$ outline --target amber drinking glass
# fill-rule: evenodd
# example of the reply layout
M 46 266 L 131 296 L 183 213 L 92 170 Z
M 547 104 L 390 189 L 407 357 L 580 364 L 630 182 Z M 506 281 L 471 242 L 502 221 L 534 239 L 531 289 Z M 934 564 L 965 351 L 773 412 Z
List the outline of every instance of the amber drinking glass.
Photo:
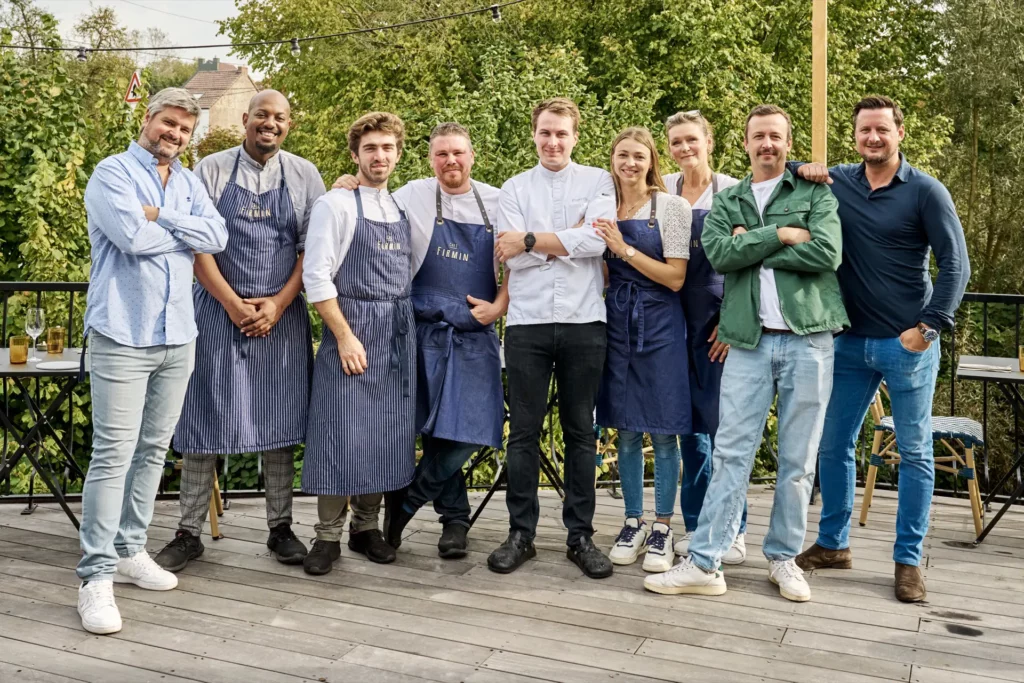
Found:
M 57 326 L 48 328 L 47 341 L 47 354 L 59 355 L 63 353 L 65 340 L 65 332 L 63 327 Z
M 9 359 L 11 364 L 26 364 L 28 359 L 29 336 L 11 336 L 9 344 Z

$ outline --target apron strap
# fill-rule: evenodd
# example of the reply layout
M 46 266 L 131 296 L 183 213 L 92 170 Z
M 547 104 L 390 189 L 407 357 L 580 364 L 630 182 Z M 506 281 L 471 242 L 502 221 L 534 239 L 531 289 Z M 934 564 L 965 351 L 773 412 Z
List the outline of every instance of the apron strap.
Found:
M 657 191 L 651 194 L 651 206 L 650 215 L 648 223 L 648 228 L 653 230 L 656 226 L 657 222 L 656 216 L 657 198 Z
M 719 183 L 718 174 L 712 172 L 712 192 L 713 196 L 720 192 Z M 683 181 L 683 176 L 681 172 L 677 180 L 677 194 L 682 197 Z
M 392 334 L 390 349 L 390 363 L 391 371 L 398 371 L 402 388 L 402 397 L 409 397 L 411 393 L 411 364 L 405 343 L 411 331 L 404 313 L 411 304 L 409 298 L 401 298 L 393 301 Z
M 486 231 L 489 233 L 493 233 L 493 228 L 490 222 L 482 199 L 474 183 L 471 182 L 471 189 L 481 214 Z M 436 191 L 436 225 L 442 225 L 444 220 L 442 212 L 442 192 L 439 181 Z
M 242 147 L 240 146 L 236 157 L 228 183 L 233 185 L 236 181 L 236 176 L 241 154 Z
M 627 281 L 621 283 L 612 294 L 614 304 L 621 311 L 629 311 L 629 319 L 626 325 L 626 339 L 627 347 L 632 355 L 632 348 L 630 331 L 631 325 L 635 324 L 637 328 L 637 353 L 643 352 L 645 327 L 644 314 L 644 304 L 645 292 L 633 281 Z M 629 305 L 635 294 L 636 299 L 631 309 Z M 621 295 L 625 294 L 624 301 Z
M 360 190 L 358 186 L 353 190 L 357 208 L 357 220 L 363 220 L 364 216 L 362 203 L 361 198 Z

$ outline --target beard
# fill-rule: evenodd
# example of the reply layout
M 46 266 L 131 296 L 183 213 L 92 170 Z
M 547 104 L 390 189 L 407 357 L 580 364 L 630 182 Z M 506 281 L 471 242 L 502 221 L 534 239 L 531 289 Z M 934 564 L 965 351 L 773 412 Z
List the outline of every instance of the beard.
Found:
M 392 171 L 392 167 L 387 165 L 374 167 L 370 164 L 360 164 L 360 170 L 364 177 L 375 183 L 382 183 L 388 179 Z
M 452 190 L 461 188 L 468 177 L 468 173 L 461 169 L 458 168 L 454 169 L 445 169 L 439 176 L 439 180 L 443 187 Z
M 280 137 L 276 133 L 272 133 L 275 137 L 269 142 L 261 142 L 259 139 L 259 130 L 253 141 L 253 145 L 256 149 L 265 154 L 273 153 L 278 151 L 280 147 Z
M 145 132 L 142 136 L 142 146 L 154 156 L 172 161 L 176 159 L 184 152 L 185 146 L 162 137 L 150 138 Z
M 888 163 L 896 154 L 898 150 L 885 147 L 880 148 L 865 148 L 865 150 L 861 155 L 865 163 L 871 165 L 883 165 Z

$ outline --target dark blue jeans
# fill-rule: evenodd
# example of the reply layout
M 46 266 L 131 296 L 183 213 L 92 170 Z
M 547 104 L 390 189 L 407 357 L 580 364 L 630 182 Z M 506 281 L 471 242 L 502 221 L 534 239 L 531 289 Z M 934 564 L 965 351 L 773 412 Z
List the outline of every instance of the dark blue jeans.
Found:
M 919 565 L 928 524 L 935 477 L 932 424 L 932 404 L 940 357 L 939 343 L 935 342 L 924 352 L 915 352 L 904 348 L 899 338 L 870 338 L 847 333 L 836 338 L 833 387 L 820 444 L 819 465 L 822 505 L 817 544 L 832 550 L 848 548 L 856 482 L 855 446 L 868 407 L 882 380 L 887 383 L 900 458 L 896 534 L 893 558 L 895 562 L 915 566 Z
M 481 446 L 457 442 L 423 435 L 423 455 L 417 465 L 413 481 L 409 487 L 403 507 L 410 513 L 415 513 L 428 502 L 433 501 L 435 510 L 440 516 L 440 522 L 444 525 L 452 523 L 470 527 L 471 511 L 462 470 L 463 465 Z
M 712 476 L 712 458 L 714 442 L 712 435 L 701 433 L 680 436 L 680 448 L 683 465 L 682 480 L 680 490 L 680 504 L 686 531 L 691 532 L 696 530 L 705 495 Z M 745 501 L 739 532 L 745 535 L 747 516 L 747 506 Z

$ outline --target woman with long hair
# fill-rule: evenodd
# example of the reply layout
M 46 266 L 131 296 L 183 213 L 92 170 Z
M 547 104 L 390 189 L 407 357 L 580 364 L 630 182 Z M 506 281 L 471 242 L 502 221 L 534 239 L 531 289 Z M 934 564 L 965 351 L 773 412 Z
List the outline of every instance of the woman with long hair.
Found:
M 678 292 L 686 280 L 691 211 L 687 200 L 668 194 L 660 173 L 658 152 L 651 133 L 646 128 L 628 128 L 618 135 L 611 148 L 611 170 L 616 190 L 618 221 L 595 220 L 595 228 L 607 244 L 608 287 L 606 294 L 607 330 L 607 356 L 597 404 L 597 423 L 618 430 L 618 461 L 626 512 L 626 521 L 609 555 L 613 564 L 633 564 L 640 554 L 646 553 L 643 569 L 654 572 L 669 570 L 674 560 L 671 524 L 680 465 L 678 435 L 690 432 L 689 387 L 686 355 L 678 350 L 685 333 L 685 320 Z M 643 518 L 644 457 L 642 449 L 644 433 L 650 434 L 655 454 L 655 522 L 649 530 Z
M 669 192 L 686 200 L 692 207 L 688 271 L 681 295 L 686 324 L 692 433 L 681 435 L 680 440 L 683 468 L 680 501 L 686 533 L 675 545 L 676 554 L 687 555 L 690 535 L 696 530 L 706 491 L 711 478 L 713 445 L 719 417 L 719 396 L 723 364 L 729 347 L 717 340 L 718 322 L 724 288 L 724 276 L 715 272 L 706 258 L 701 241 L 703 224 L 717 192 L 738 183 L 735 178 L 713 172 L 709 159 L 714 147 L 713 127 L 698 110 L 674 113 L 666 122 L 669 152 L 681 170 L 664 178 Z M 726 564 L 740 564 L 745 558 L 746 507 L 744 510 L 739 535 L 721 561 Z

